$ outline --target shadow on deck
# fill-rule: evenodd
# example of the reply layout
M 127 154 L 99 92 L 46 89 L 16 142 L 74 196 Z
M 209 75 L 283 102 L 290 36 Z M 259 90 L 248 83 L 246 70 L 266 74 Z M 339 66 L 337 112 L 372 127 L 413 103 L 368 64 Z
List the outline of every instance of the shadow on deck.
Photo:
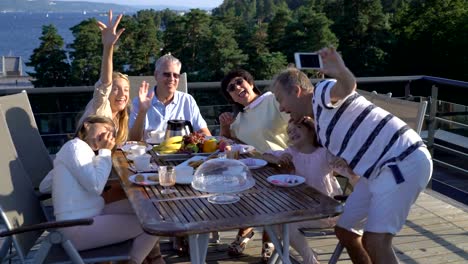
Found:
M 411 211 L 405 226 L 394 240 L 394 248 L 401 263 L 467 263 L 468 259 L 468 207 L 430 190 L 428 190 L 421 194 Z M 218 263 L 230 264 L 237 263 L 261 263 L 261 230 L 257 229 L 256 235 L 248 245 L 244 256 L 236 258 L 229 257 L 226 252 L 228 244 L 234 240 L 237 231 L 221 232 L 221 244 L 211 244 L 208 250 L 207 263 L 213 264 Z M 319 260 L 323 263 L 327 263 L 336 245 L 337 239 L 332 235 L 308 238 L 309 244 L 319 255 Z M 163 239 L 162 248 L 166 263 L 190 263 L 189 257 L 179 257 L 171 248 L 172 244 Z M 339 263 L 352 263 L 345 251 L 341 256 Z M 293 249 L 291 253 L 294 258 L 301 262 L 300 256 Z
M 420 196 L 413 207 L 403 229 L 394 240 L 394 249 L 401 263 L 468 263 L 468 206 L 464 205 L 431 190 L 425 190 Z M 208 250 L 207 263 L 214 264 L 255 263 L 261 263 L 261 229 L 257 229 L 256 234 L 253 239 L 248 245 L 244 255 L 236 258 L 227 255 L 227 245 L 234 240 L 237 230 L 221 232 L 221 242 L 217 244 L 211 244 Z M 327 263 L 336 245 L 337 241 L 333 234 L 308 238 L 309 244 L 319 255 L 319 260 L 323 263 Z M 161 246 L 166 263 L 190 263 L 189 257 L 179 257 L 172 249 L 172 244 L 167 238 L 163 238 Z M 339 263 L 351 263 L 346 251 L 341 256 Z M 292 250 L 293 263 L 300 263 L 301 259 L 296 252 Z M 26 263 L 32 263 L 30 257 Z M 18 260 L 10 263 L 20 263 Z

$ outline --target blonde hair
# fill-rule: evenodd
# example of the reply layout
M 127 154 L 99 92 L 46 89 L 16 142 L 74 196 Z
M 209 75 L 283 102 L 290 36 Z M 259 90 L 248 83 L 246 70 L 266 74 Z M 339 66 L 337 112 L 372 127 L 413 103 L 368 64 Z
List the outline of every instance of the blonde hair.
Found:
M 127 141 L 129 130 L 128 126 L 130 109 L 130 102 L 131 104 L 130 97 L 129 99 L 125 108 L 125 109 L 119 112 L 114 119 L 114 123 L 115 123 L 117 127 L 116 142 L 117 145 L 121 144 Z M 112 77 L 113 81 L 114 80 L 118 78 L 124 79 L 128 83 L 129 89 L 130 87 L 130 82 L 127 74 L 125 74 L 118 72 L 113 72 Z
M 113 129 L 114 135 L 115 137 L 115 126 L 114 122 L 110 118 L 103 116 L 93 115 L 89 115 L 91 116 L 86 117 L 83 121 L 78 128 L 76 134 L 74 135 L 85 142 L 88 135 L 89 129 L 88 125 L 90 124 L 94 124 L 99 123 L 108 125 Z

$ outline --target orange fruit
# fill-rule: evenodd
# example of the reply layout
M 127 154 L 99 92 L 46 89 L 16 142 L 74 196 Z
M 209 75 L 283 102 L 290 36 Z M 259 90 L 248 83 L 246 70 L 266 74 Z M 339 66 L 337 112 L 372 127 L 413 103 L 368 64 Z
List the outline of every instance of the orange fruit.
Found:
M 203 144 L 202 151 L 202 152 L 207 153 L 213 152 L 217 150 L 217 148 L 218 148 L 216 139 L 211 139 L 209 140 L 205 140 Z

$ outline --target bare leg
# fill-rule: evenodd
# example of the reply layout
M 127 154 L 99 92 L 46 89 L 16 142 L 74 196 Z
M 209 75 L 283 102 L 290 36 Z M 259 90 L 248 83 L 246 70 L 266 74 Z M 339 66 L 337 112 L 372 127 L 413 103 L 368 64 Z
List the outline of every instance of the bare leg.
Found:
M 349 255 L 353 263 L 368 264 L 372 264 L 371 259 L 369 255 L 364 247 L 362 243 L 362 237 L 358 235 L 343 228 L 336 226 L 335 229 L 335 233 L 341 244 L 346 248 Z
M 373 263 L 398 263 L 397 258 L 393 250 L 392 245 L 393 235 L 389 233 L 381 233 L 365 232 L 362 241 L 365 248 Z

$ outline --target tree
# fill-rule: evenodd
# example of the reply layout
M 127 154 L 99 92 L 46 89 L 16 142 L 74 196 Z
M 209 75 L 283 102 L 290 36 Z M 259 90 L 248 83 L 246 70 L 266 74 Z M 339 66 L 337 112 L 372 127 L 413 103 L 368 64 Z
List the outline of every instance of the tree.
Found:
M 44 25 L 42 28 L 42 35 L 40 38 L 41 42 L 39 47 L 34 50 L 30 58 L 30 62 L 26 63 L 27 66 L 34 67 L 35 72 L 29 72 L 27 73 L 36 80 L 31 81 L 35 87 L 59 87 L 68 86 L 70 74 L 70 66 L 67 61 L 66 53 L 63 48 L 64 44 L 63 38 L 57 33 L 57 28 L 53 25 Z
M 398 8 L 393 21 L 394 25 L 394 31 L 397 41 L 395 47 L 392 53 L 392 72 L 396 74 L 405 74 L 412 75 L 416 74 L 431 75 L 468 81 L 468 52 L 466 48 L 468 44 L 467 31 L 468 33 L 468 2 L 465 0 L 414 0 L 408 3 L 404 3 Z
M 268 29 L 267 32 L 269 40 L 269 49 L 272 51 L 282 51 L 287 44 L 282 41 L 285 35 L 285 31 L 288 24 L 292 22 L 292 13 L 289 9 L 285 3 L 277 7 L 277 11 L 272 20 L 268 25 Z
M 99 78 L 102 53 L 102 47 L 100 31 L 96 23 L 98 22 L 93 18 L 81 22 L 81 23 L 71 28 L 72 34 L 74 35 L 75 39 L 71 46 L 75 50 L 71 52 L 71 58 L 73 59 L 72 66 L 72 79 L 73 85 L 81 86 L 82 85 L 93 85 Z
M 316 11 L 313 4 L 302 6 L 295 11 L 295 18 L 286 28 L 284 37 L 282 42 L 289 44 L 282 49 L 282 51 L 287 57 L 288 61 L 293 61 L 293 56 L 294 52 L 305 51 L 315 51 L 325 46 L 336 45 L 338 41 L 335 35 L 330 28 L 332 21 L 328 19 L 324 13 Z
M 237 43 L 234 38 L 234 31 L 226 27 L 221 23 L 217 21 L 213 21 L 212 25 L 210 26 L 211 32 L 206 40 L 200 53 L 199 57 L 203 59 L 202 67 L 198 70 L 194 76 L 189 79 L 211 81 L 217 81 L 233 69 L 243 67 L 249 57 L 240 50 Z
M 348 66 L 357 76 L 376 75 L 384 74 L 387 59 L 389 54 L 385 50 L 389 44 L 388 41 L 391 36 L 389 35 L 390 27 L 388 15 L 383 13 L 380 0 L 338 0 L 335 6 L 339 11 L 335 23 L 332 28 L 339 39 L 340 50 Z
M 286 56 L 279 52 L 275 52 L 269 53 L 262 53 L 257 55 L 255 61 L 256 68 L 250 70 L 255 73 L 255 78 L 259 80 L 266 80 L 271 79 L 282 70 L 286 68 L 287 64 Z
M 159 24 L 155 24 L 160 20 L 156 12 L 151 10 L 147 10 L 143 11 L 139 11 L 134 17 L 137 23 L 137 29 L 132 33 L 133 45 L 131 55 L 128 61 L 130 65 L 129 73 L 140 75 L 150 75 L 153 73 L 153 69 L 152 65 L 158 55 L 159 49 L 162 45 L 159 41 L 157 33 L 157 29 L 159 28 Z

